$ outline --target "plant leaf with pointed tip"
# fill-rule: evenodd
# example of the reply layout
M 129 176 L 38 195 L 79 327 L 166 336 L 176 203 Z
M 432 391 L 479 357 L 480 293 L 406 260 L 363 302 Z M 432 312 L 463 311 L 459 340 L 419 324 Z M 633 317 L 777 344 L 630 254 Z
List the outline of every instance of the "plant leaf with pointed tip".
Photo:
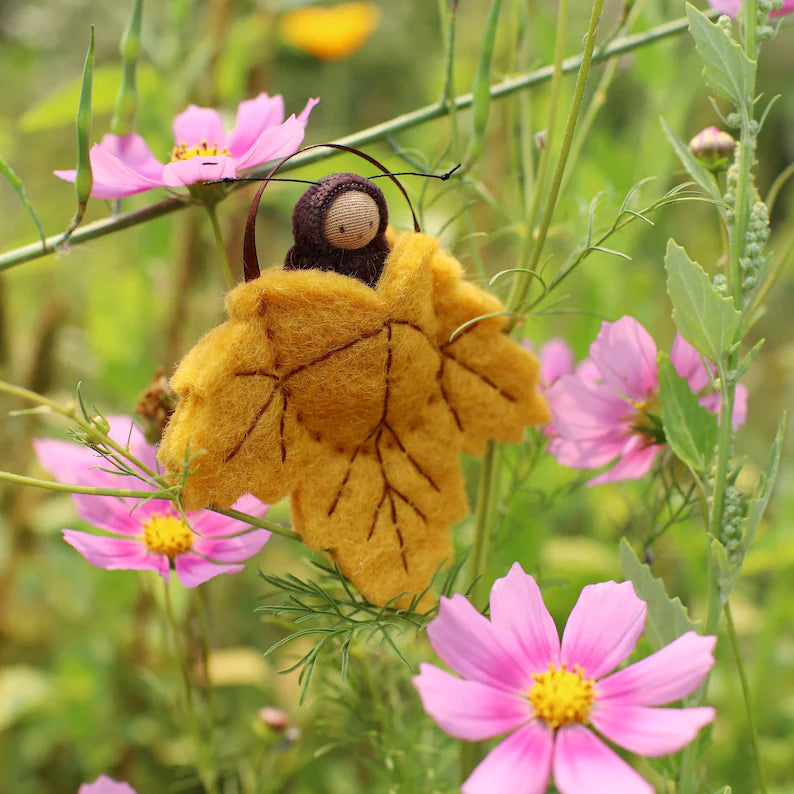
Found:
M 0 173 L 9 183 L 27 210 L 37 228 L 42 244 L 46 244 L 46 237 L 39 218 L 33 206 L 27 197 L 22 181 L 7 162 L 0 156 Z
M 647 603 L 647 614 L 644 634 L 655 651 L 668 644 L 689 631 L 701 632 L 700 623 L 691 620 L 685 607 L 678 597 L 670 598 L 666 593 L 662 581 L 653 576 L 648 565 L 641 562 L 624 536 L 619 543 L 619 557 L 621 569 L 625 577 L 631 581 L 638 597 Z
M 718 434 L 718 417 L 699 404 L 697 395 L 692 392 L 685 378 L 679 376 L 668 356 L 661 355 L 659 365 L 660 394 L 662 406 L 662 421 L 666 439 L 677 456 L 698 473 L 707 469 L 713 457 Z
M 667 273 L 667 291 L 673 305 L 673 319 L 682 336 L 700 352 L 713 362 L 718 362 L 722 354 L 734 344 L 741 325 L 742 314 L 734 308 L 732 299 L 723 297 L 714 289 L 707 275 L 700 265 L 690 259 L 683 248 L 670 238 L 665 257 L 665 266 Z
M 689 3 L 686 10 L 692 36 L 695 40 L 697 50 L 704 65 L 704 75 L 708 84 L 738 107 L 744 106 L 752 93 L 755 80 L 756 63 L 750 60 L 742 48 L 718 25 L 712 22 L 701 12 Z

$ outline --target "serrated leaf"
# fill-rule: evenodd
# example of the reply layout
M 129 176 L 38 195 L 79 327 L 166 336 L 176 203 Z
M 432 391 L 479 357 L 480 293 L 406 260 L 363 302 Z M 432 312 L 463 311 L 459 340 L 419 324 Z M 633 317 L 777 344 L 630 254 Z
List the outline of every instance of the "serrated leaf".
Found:
M 659 375 L 660 393 L 662 408 L 662 422 L 667 441 L 677 456 L 698 473 L 707 469 L 712 459 L 718 435 L 718 417 L 699 404 L 697 395 L 692 392 L 685 378 L 679 376 L 668 356 L 664 355 L 660 357 Z
M 712 22 L 701 12 L 689 3 L 686 10 L 691 32 L 704 67 L 704 75 L 708 84 L 739 107 L 751 101 L 754 89 L 756 65 L 736 42 L 732 41 L 720 26 Z
M 6 161 L 0 156 L 0 173 L 9 183 L 27 210 L 37 228 L 43 245 L 47 243 L 44 231 L 38 216 L 33 206 L 27 197 L 23 184 L 21 180 Z
M 715 200 L 721 201 L 722 197 L 715 177 L 691 152 L 688 147 L 669 126 L 663 117 L 659 119 L 665 134 L 686 171 L 699 186 Z
M 665 266 L 667 273 L 667 291 L 673 305 L 673 319 L 678 330 L 698 351 L 714 362 L 718 362 L 722 354 L 732 346 L 740 329 L 742 316 L 734 307 L 732 299 L 722 297 L 713 287 L 707 275 L 700 265 L 690 260 L 683 248 L 670 238 L 665 257 Z
M 624 536 L 619 543 L 619 558 L 622 572 L 633 584 L 637 596 L 647 604 L 647 614 L 645 628 L 645 635 L 654 650 L 658 650 L 689 631 L 701 632 L 700 624 L 691 620 L 686 609 L 678 597 L 672 599 L 665 593 L 663 582 L 653 576 L 648 566 L 640 561 Z

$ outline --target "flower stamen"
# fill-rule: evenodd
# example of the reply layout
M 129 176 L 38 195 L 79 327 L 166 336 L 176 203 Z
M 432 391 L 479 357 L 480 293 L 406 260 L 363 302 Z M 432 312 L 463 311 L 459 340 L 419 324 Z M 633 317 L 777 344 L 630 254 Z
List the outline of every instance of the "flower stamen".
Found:
M 155 514 L 143 522 L 144 529 L 143 540 L 148 549 L 153 552 L 167 555 L 171 559 L 184 552 L 190 550 L 193 538 L 191 530 L 181 518 L 173 515 L 159 515 Z
M 549 662 L 549 671 L 533 674 L 534 683 L 527 696 L 536 717 L 544 720 L 553 731 L 568 723 L 577 722 L 587 724 L 594 697 L 593 687 L 594 681 L 586 677 L 582 668 L 576 663 L 569 672 L 563 662 L 559 669 L 555 663 Z
M 216 140 L 210 147 L 206 139 L 202 139 L 201 144 L 189 146 L 185 141 L 179 142 L 171 151 L 170 162 L 176 162 L 189 159 L 198 156 L 232 156 L 228 148 L 219 148 Z

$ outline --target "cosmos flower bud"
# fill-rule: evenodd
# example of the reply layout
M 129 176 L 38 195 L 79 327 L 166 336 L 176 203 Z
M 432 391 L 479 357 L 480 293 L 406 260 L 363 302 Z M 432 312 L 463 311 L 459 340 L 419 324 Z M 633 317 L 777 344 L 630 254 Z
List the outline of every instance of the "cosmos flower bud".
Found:
M 716 171 L 725 169 L 729 163 L 733 155 L 735 144 L 734 138 L 728 133 L 720 130 L 714 126 L 709 126 L 696 135 L 689 143 L 689 150 L 701 163 L 711 170 Z

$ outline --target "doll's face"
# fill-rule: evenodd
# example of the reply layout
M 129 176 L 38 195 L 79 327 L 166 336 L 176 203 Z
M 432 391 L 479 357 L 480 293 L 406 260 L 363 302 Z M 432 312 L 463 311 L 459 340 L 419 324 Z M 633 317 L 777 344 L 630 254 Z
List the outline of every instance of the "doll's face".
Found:
M 388 210 L 382 192 L 372 181 L 351 173 L 328 175 L 307 190 L 297 203 L 293 212 L 293 233 L 296 247 L 307 252 L 330 253 L 336 250 L 354 251 L 365 247 L 385 231 L 388 221 Z

